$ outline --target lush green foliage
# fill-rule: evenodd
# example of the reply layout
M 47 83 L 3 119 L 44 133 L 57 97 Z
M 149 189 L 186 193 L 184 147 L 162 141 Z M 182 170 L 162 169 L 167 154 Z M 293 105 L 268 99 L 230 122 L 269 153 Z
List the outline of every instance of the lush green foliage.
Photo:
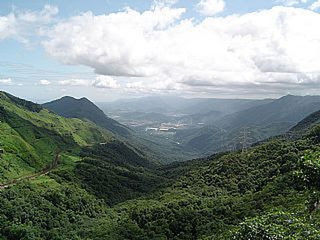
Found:
M 87 221 L 105 215 L 106 209 L 102 201 L 97 200 L 93 197 L 89 195 L 83 190 L 70 185 L 63 185 L 56 188 L 43 189 L 33 185 L 28 184 L 22 185 L 0 192 L 0 202 L 1 206 L 0 213 L 0 236 L 2 235 L 8 239 L 75 239 L 80 237 L 76 233 L 83 225 Z
M 240 224 L 239 228 L 233 233 L 231 239 L 238 240 L 256 239 L 267 240 L 280 240 L 284 239 L 297 240 L 315 240 L 320 238 L 319 223 L 313 224 L 311 223 L 302 216 L 297 216 L 297 214 L 279 211 L 274 213 L 269 213 L 265 215 L 249 219 Z
M 0 148 L 4 151 L 0 156 L 0 184 L 5 181 L 14 178 L 20 177 L 43 168 L 52 161 L 58 151 L 67 151 L 78 152 L 80 146 L 86 146 L 94 144 L 98 142 L 109 142 L 112 138 L 110 133 L 98 127 L 91 123 L 77 119 L 66 119 L 51 113 L 35 104 L 10 97 L 5 93 L 0 93 Z M 39 110 L 39 112 L 29 111 L 29 108 Z M 15 100 L 13 103 L 11 99 Z
M 293 141 L 283 138 L 272 139 L 243 152 L 233 152 L 218 154 L 205 159 L 194 160 L 184 164 L 176 163 L 165 166 L 158 166 L 148 160 L 140 150 L 112 138 L 109 133 L 88 122 L 75 119 L 67 119 L 55 115 L 46 110 L 30 111 L 33 107 L 14 101 L 2 94 L 0 100 L 1 105 L 0 112 L 1 124 L 0 140 L 3 151 L 0 155 L 1 180 L 13 179 L 28 174 L 36 172 L 51 162 L 56 149 L 62 150 L 58 166 L 47 174 L 11 186 L 0 190 L 0 239 L 116 239 L 135 239 L 139 240 L 156 239 L 237 239 L 241 240 L 258 239 L 320 239 L 320 214 L 319 210 L 320 202 L 320 127 L 316 127 L 306 136 Z

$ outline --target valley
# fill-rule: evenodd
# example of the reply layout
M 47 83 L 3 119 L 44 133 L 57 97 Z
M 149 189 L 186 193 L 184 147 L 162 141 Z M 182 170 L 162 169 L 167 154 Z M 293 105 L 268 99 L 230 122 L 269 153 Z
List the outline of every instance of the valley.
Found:
M 319 115 L 316 111 L 300 121 L 296 118 L 281 130 L 284 134 L 271 134 L 268 129 L 256 128 L 258 132 L 267 131 L 264 140 L 242 147 L 240 141 L 232 150 L 220 145 L 222 139 L 210 133 L 231 134 L 214 126 L 187 127 L 175 130 L 175 134 L 158 136 L 148 133 L 139 133 L 139 129 L 119 123 L 104 115 L 100 109 L 87 99 L 67 98 L 67 106 L 64 99 L 48 104 L 40 105 L 0 92 L 1 111 L 0 154 L 0 211 L 0 238 L 5 239 L 141 239 L 244 239 L 251 235 L 253 239 L 309 239 L 319 239 L 319 213 L 314 205 L 320 200 L 319 175 L 320 137 Z M 206 155 L 205 143 L 211 138 L 216 145 L 215 153 L 199 158 L 183 153 L 178 160 L 173 158 L 186 147 L 176 143 L 176 149 L 167 149 L 178 136 L 187 143 L 193 142 Z M 245 128 L 249 132 L 243 133 L 243 125 L 235 125 L 240 127 L 234 134 L 245 134 L 249 138 L 253 128 Z M 269 103 L 242 111 L 256 111 L 270 107 Z M 309 101 L 298 97 L 304 112 Z M 101 117 L 89 119 L 99 113 Z M 299 105 L 295 104 L 295 109 L 301 109 Z M 231 118 L 228 114 L 221 118 Z M 198 136 L 195 141 L 190 136 Z M 193 159 L 187 162 L 187 156 Z
M 278 99 L 249 100 L 243 99 L 238 100 L 234 99 L 198 99 L 161 96 L 122 100 L 106 103 L 97 103 L 101 108 L 105 109 L 105 113 L 123 124 L 128 126 L 134 130 L 136 134 L 144 138 L 151 139 L 159 144 L 170 144 L 182 149 L 193 157 L 201 157 L 223 151 L 243 149 L 255 143 L 276 135 L 283 134 L 305 117 L 319 109 L 320 99 L 318 96 L 308 96 L 302 97 L 289 95 Z
M 272 0 L 246 1 L 224 0 L 67 0 L 40 0 L 36 1 L 0 0 L 0 240 L 320 240 L 320 0 Z

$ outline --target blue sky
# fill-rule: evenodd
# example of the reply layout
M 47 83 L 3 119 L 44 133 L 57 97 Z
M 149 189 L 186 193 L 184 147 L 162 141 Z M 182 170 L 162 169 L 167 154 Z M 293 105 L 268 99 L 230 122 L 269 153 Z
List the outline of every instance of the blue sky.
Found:
M 199 12 L 199 0 L 181 0 L 172 5 L 168 4 L 160 5 L 172 10 L 162 11 L 158 14 L 170 16 L 174 19 L 161 30 L 166 39 L 170 39 L 170 33 L 177 37 L 174 42 L 181 49 L 171 58 L 184 51 L 183 41 L 176 35 L 185 29 L 183 21 L 190 21 L 193 25 L 189 30 L 203 34 L 203 38 L 195 35 L 187 35 L 189 40 L 194 38 L 195 49 L 199 49 L 199 53 L 190 50 L 191 43 L 185 47 L 189 55 L 182 54 L 173 64 L 167 54 L 160 58 L 158 53 L 153 56 L 149 56 L 153 50 L 143 53 L 144 58 L 156 59 L 154 65 L 141 59 L 136 50 L 126 56 L 110 58 L 111 53 L 121 50 L 120 42 L 125 41 L 117 35 L 113 36 L 105 35 L 105 42 L 116 48 L 103 46 L 104 40 L 80 35 L 90 43 L 90 49 L 94 46 L 105 55 L 79 55 L 69 42 L 64 43 L 64 33 L 53 29 L 68 21 L 70 30 L 77 22 L 70 20 L 75 16 L 80 16 L 79 21 L 86 20 L 82 13 L 90 11 L 97 21 L 100 15 L 107 16 L 113 13 L 126 12 L 126 6 L 142 14 L 150 10 L 154 16 L 150 19 L 158 22 L 156 13 L 151 10 L 155 3 L 150 0 L 97 0 L 93 1 L 81 0 L 39 0 L 35 1 L 1 0 L 0 8 L 0 88 L 22 97 L 41 102 L 66 95 L 72 95 L 78 97 L 86 96 L 97 101 L 107 101 L 122 97 L 130 97 L 150 94 L 174 94 L 186 96 L 235 97 L 255 97 L 260 98 L 278 96 L 288 93 L 299 94 L 320 94 L 314 87 L 318 82 L 318 66 L 306 67 L 306 62 L 316 60 L 313 56 L 309 58 L 300 52 L 293 53 L 292 48 L 283 50 L 287 55 L 282 56 L 286 63 L 281 62 L 277 65 L 285 65 L 297 74 L 289 77 L 287 70 L 264 70 L 266 64 L 271 67 L 276 59 L 274 49 L 253 57 L 251 45 L 268 46 L 275 40 L 284 45 L 282 36 L 277 36 L 276 40 L 272 39 L 275 33 L 270 31 L 264 22 L 273 22 L 275 15 L 284 17 L 288 30 L 298 18 L 307 22 L 316 22 L 319 8 L 308 9 L 315 1 L 306 1 L 236 0 L 214 0 L 211 4 L 221 1 L 225 4 L 223 9 L 209 16 Z M 207 52 L 198 46 L 207 35 L 212 40 L 212 44 L 208 43 L 208 53 L 213 54 L 220 49 L 218 44 L 224 45 L 221 35 L 228 39 L 237 57 L 219 53 L 229 66 L 223 66 L 219 63 L 207 71 L 208 63 L 218 61 L 212 56 L 203 56 Z M 241 31 L 250 24 L 249 17 L 238 18 L 245 23 L 238 26 L 228 20 L 228 16 L 234 15 L 245 16 L 251 12 L 257 12 L 261 10 L 268 10 L 265 15 L 257 17 L 262 25 L 252 26 L 239 35 L 244 38 L 233 46 L 235 39 L 234 31 Z M 267 27 L 257 34 L 270 37 L 271 42 L 267 43 L 260 38 L 250 39 L 246 53 L 239 48 L 243 41 L 253 35 L 249 30 L 260 26 Z M 156 28 L 151 30 L 137 49 L 140 50 L 145 43 L 165 49 L 168 43 L 149 39 L 148 36 L 159 33 Z M 209 27 L 203 30 L 203 24 L 209 21 L 213 29 L 215 25 L 214 19 L 222 19 L 221 30 L 212 32 Z M 108 33 L 112 30 L 103 27 L 109 23 L 110 18 L 104 18 L 96 24 L 94 34 L 101 29 Z M 16 17 L 15 22 L 1 33 L 1 26 L 9 17 L 13 13 Z M 23 20 L 28 12 L 40 20 L 30 22 Z M 140 29 L 128 37 L 128 41 L 135 36 L 139 42 L 139 35 L 145 31 Z M 51 7 L 50 11 L 57 7 L 58 13 L 43 12 L 46 5 Z M 185 60 L 187 55 L 199 59 L 199 63 Z M 181 73 L 182 66 L 176 64 L 181 63 L 188 67 L 189 73 Z M 131 28 L 119 22 L 119 32 Z M 288 39 L 289 46 L 297 44 L 298 39 Z M 15 33 L 6 37 L 5 32 L 14 28 Z M 84 43 L 77 43 L 77 49 L 85 49 Z M 296 62 L 297 57 L 305 57 L 305 62 Z M 239 83 L 235 79 L 234 72 L 239 72 Z M 304 19 L 305 14 L 302 10 L 308 11 L 310 18 Z M 61 46 L 67 46 L 63 53 L 59 52 Z M 300 35 L 308 34 L 305 29 L 301 29 Z M 280 10 L 275 10 L 274 6 L 285 6 Z M 173 9 L 185 9 L 183 13 L 179 13 Z M 231 36 L 228 28 L 235 28 Z M 252 59 L 257 62 L 250 69 Z M 238 65 L 235 69 L 230 69 L 230 65 Z M 319 45 L 313 45 L 312 53 Z M 50 15 L 50 20 L 45 19 L 46 14 Z M 301 39 L 307 44 L 310 39 Z M 44 46 L 45 40 L 51 43 Z M 104 62 L 94 61 L 101 58 Z M 289 33 L 285 33 L 285 37 L 290 37 Z M 132 59 L 139 59 L 136 64 Z M 171 11 L 177 18 L 171 16 Z M 85 30 L 79 32 L 85 35 Z M 290 80 L 285 80 L 284 86 L 284 76 Z M 70 38 L 77 37 L 70 34 Z M 318 38 L 317 33 L 313 39 Z M 101 45 L 95 45 L 98 41 Z

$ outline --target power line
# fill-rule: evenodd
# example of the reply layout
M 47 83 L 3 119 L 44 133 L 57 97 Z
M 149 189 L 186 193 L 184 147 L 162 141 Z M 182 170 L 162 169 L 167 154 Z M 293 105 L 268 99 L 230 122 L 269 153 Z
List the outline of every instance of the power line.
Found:
M 240 132 L 241 134 L 241 142 L 240 142 L 242 145 L 242 152 L 246 152 L 250 144 L 249 143 L 250 138 L 249 135 L 251 132 L 249 131 L 249 127 L 243 127 L 242 131 Z

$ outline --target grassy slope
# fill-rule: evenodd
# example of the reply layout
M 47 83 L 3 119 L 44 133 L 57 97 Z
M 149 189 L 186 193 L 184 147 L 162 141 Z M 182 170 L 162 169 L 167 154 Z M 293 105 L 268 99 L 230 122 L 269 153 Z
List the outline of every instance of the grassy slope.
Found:
M 44 167 L 53 160 L 55 155 L 58 150 L 65 150 L 72 149 L 74 152 L 80 146 L 85 146 L 100 142 L 107 142 L 112 139 L 112 135 L 106 131 L 97 127 L 91 123 L 76 119 L 65 119 L 39 107 L 38 112 L 29 111 L 27 107 L 14 103 L 6 94 L 1 92 L 0 95 L 0 147 L 5 152 L 1 154 L 0 169 L 0 181 L 19 177 L 31 172 L 36 171 Z M 29 103 L 30 106 L 36 106 L 38 105 Z M 19 103 L 24 103 L 22 99 Z

